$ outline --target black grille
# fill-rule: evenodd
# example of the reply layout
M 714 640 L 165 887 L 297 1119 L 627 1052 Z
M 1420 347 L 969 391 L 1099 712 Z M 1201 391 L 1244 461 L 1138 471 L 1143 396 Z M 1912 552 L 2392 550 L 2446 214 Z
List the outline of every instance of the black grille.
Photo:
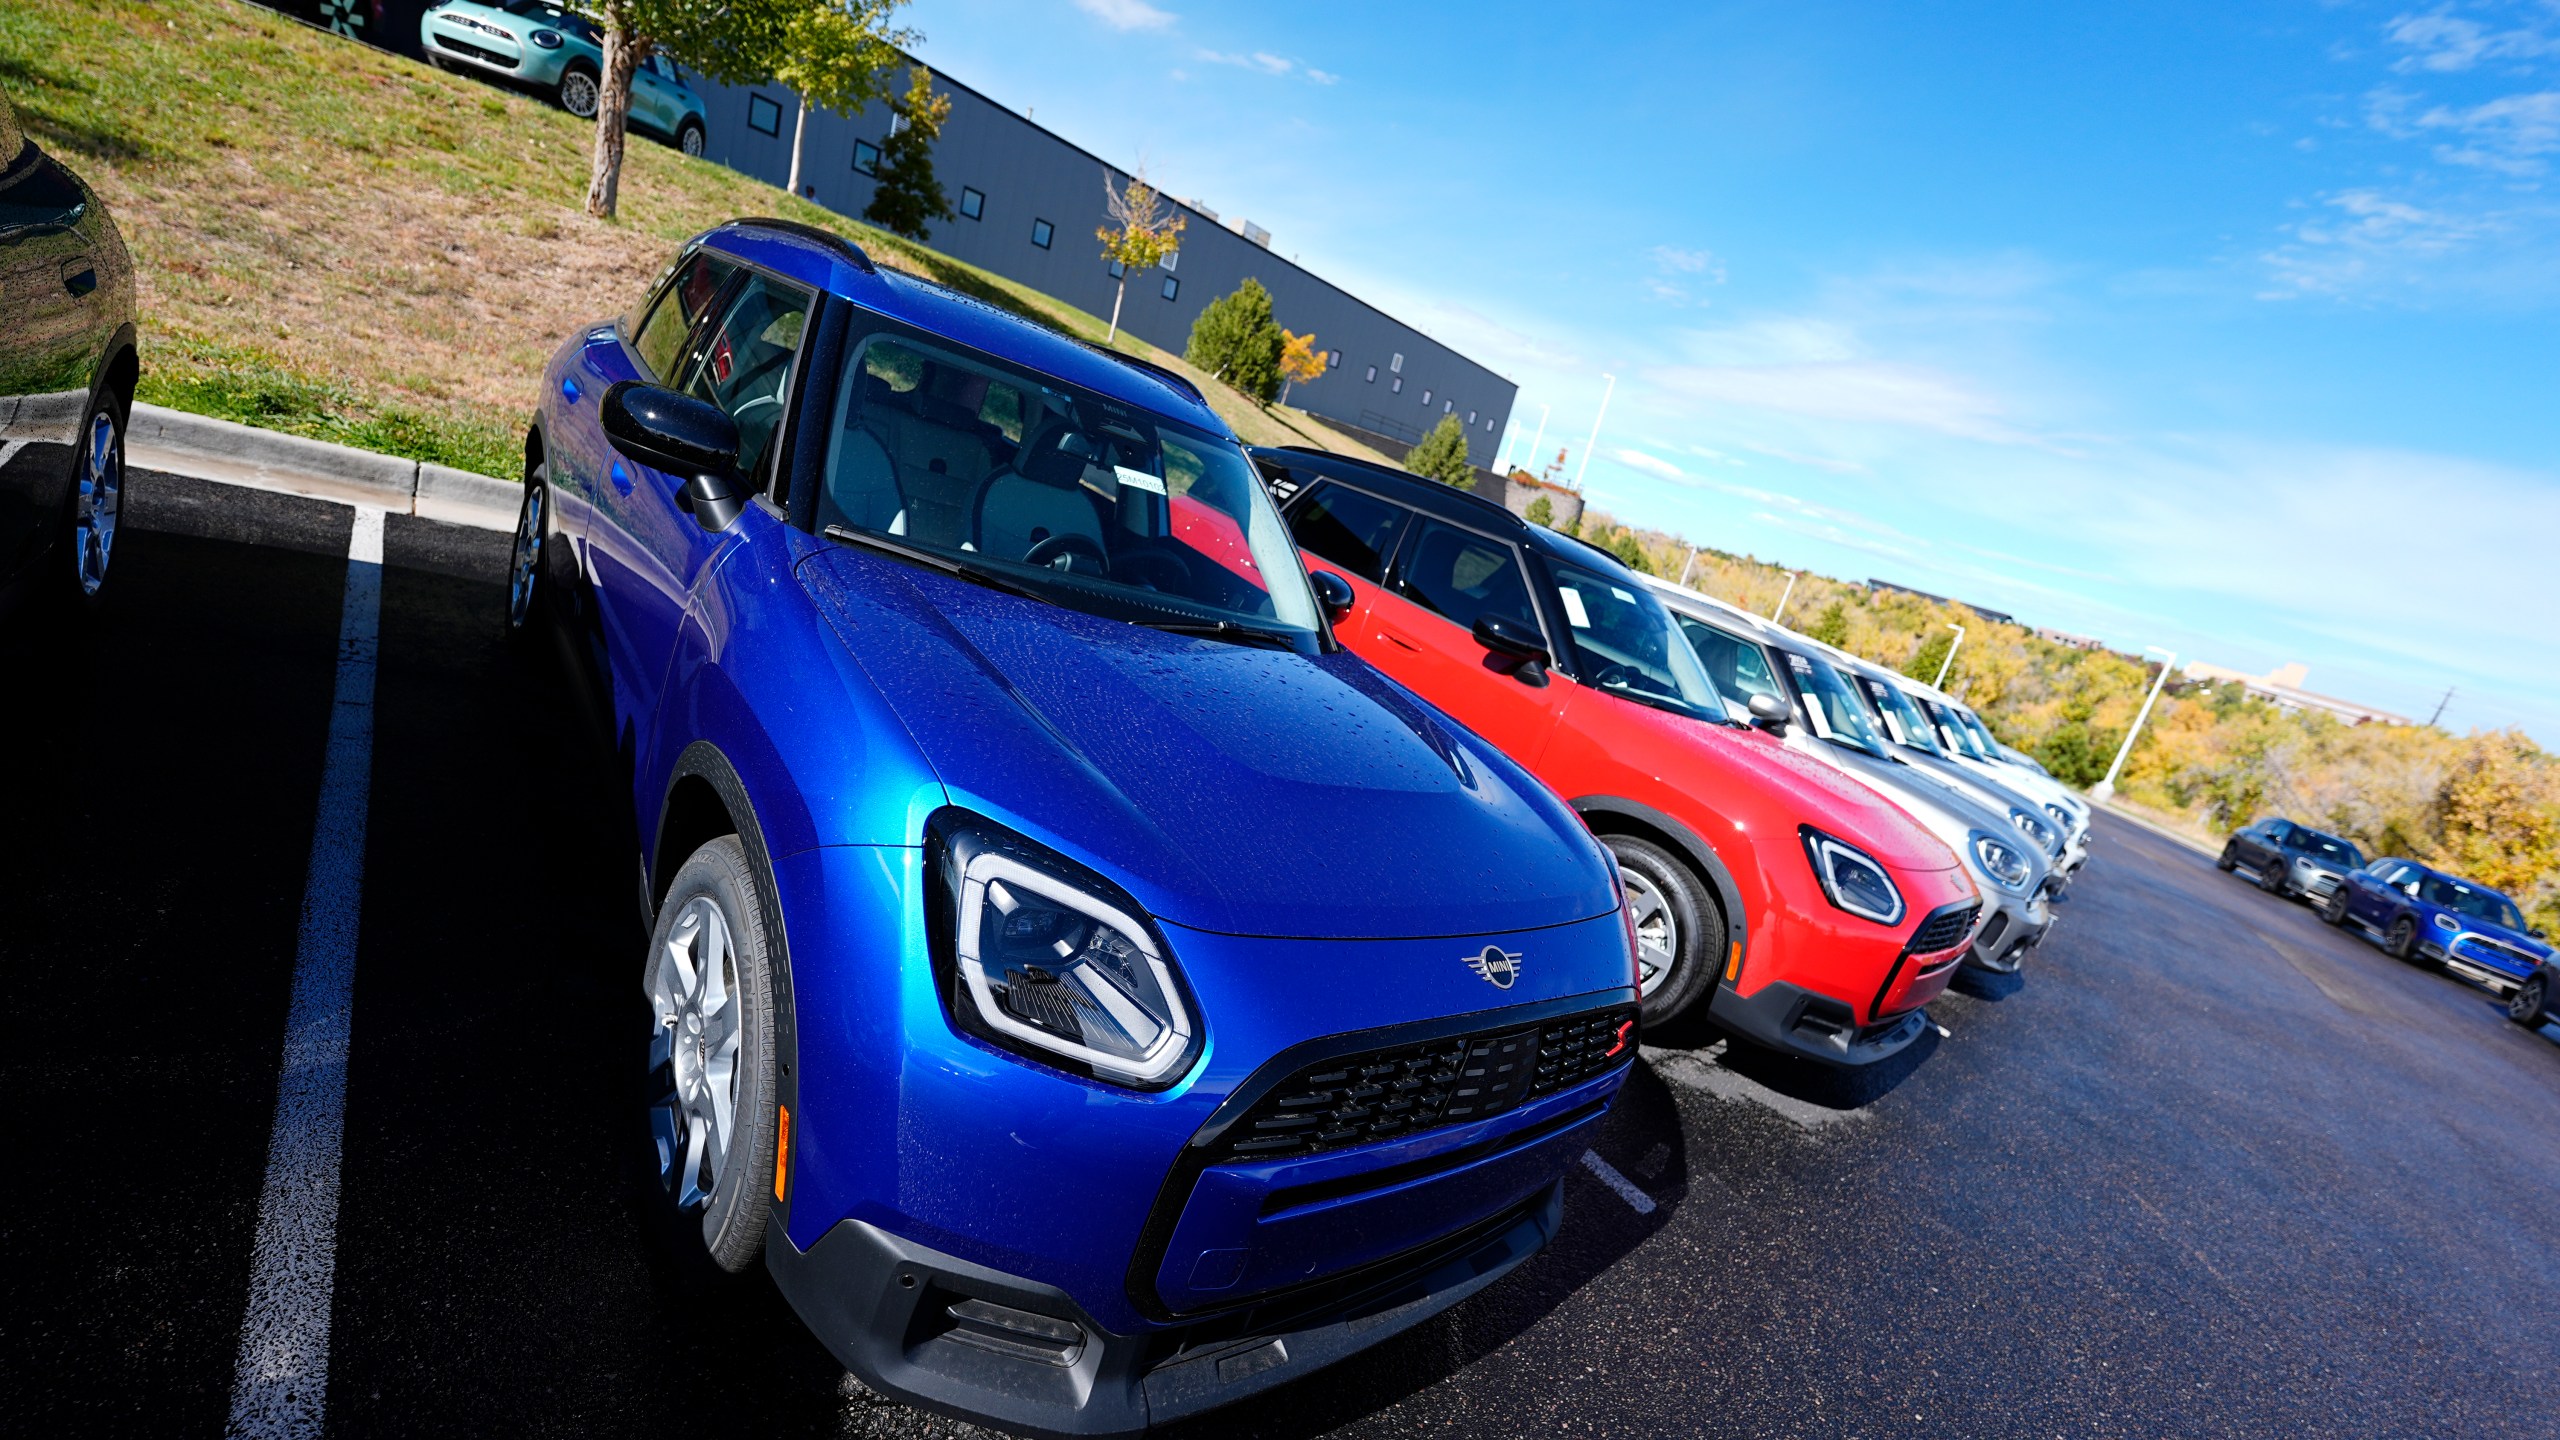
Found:
M 518 60 L 486 48 L 439 33 L 435 38 L 440 47 L 499 67 L 511 69 L 518 67 Z
M 1909 952 L 1916 955 L 1933 954 L 1953 947 L 1962 941 L 1971 928 L 1978 909 L 1978 904 L 1964 904 L 1932 913 L 1918 929 L 1907 946 Z
M 1333 1058 L 1305 1068 L 1277 1085 L 1228 1128 L 1218 1145 L 1223 1158 L 1254 1158 L 1325 1151 L 1502 1114 L 1529 1100 L 1586 1081 L 1633 1060 L 1636 1012 L 1630 1007 L 1614 1007 L 1530 1027 L 1472 1035 Z

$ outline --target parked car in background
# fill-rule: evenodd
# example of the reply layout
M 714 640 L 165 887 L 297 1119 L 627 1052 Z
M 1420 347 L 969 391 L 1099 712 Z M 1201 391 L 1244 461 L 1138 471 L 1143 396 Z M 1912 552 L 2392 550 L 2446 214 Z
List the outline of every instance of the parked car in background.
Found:
M 1541 1248 L 1560 1223 L 1564 1171 L 1583 1153 L 1636 1055 L 1635 956 L 1614 866 L 1577 817 L 1525 771 L 1344 651 L 1245 452 L 1189 382 L 875 265 L 854 245 L 817 229 L 753 220 L 701 235 L 630 313 L 568 339 L 543 375 L 509 587 L 509 630 L 561 640 L 627 783 L 650 946 L 642 964 L 661 1215 L 691 1257 L 735 1271 L 761 1260 L 821 1342 L 872 1388 L 921 1406 L 1039 1434 L 1128 1434 L 1261 1391 L 1376 1343 L 1473 1293 Z
M 2010 763 L 1984 723 L 1968 708 L 1942 692 L 1907 677 L 1896 677 L 1900 686 L 1932 726 L 1945 752 L 1959 764 L 1970 767 L 1998 786 L 2026 798 L 2033 809 L 2060 831 L 2064 844 L 2060 868 L 2068 879 L 2086 860 L 2090 820 L 2086 801 L 2041 771 Z
M 2511 899 L 2498 892 L 2408 860 L 2386 857 L 2351 873 L 2321 902 L 2320 913 L 2329 923 L 2357 929 L 2402 960 L 2439 965 L 2506 993 L 2535 976 L 2554 954 L 2541 931 L 2530 926 Z
M 2360 852 L 2351 842 L 2275 816 L 2235 832 L 2227 839 L 2216 865 L 2226 873 L 2245 865 L 2261 888 L 2273 894 L 2302 897 L 2319 906 L 2344 883 L 2345 877 L 2365 864 Z
M 1721 1026 L 1772 1049 L 1842 1066 L 1874 1062 L 1905 1048 L 1927 1025 L 1922 1008 L 1942 991 L 1972 941 L 1982 901 L 1949 848 L 1888 801 L 1729 715 L 1729 698 L 1706 674 L 1658 598 L 1617 560 L 1474 495 L 1397 470 L 1319 451 L 1280 448 L 1252 452 L 1331 599 L 1335 633 L 1355 651 L 1526 766 L 1570 803 L 1616 857 L 1633 900 L 1647 1025 L 1703 1004 Z
M 95 602 L 109 578 L 123 502 L 125 433 L 138 375 L 133 268 L 116 223 L 88 184 L 25 135 L 6 97 L 0 97 L 0 614 L 37 599 Z
M 601 95 L 602 35 L 592 21 L 549 0 L 447 0 L 422 14 L 419 43 L 429 59 L 440 67 L 466 69 L 545 95 L 576 117 L 593 118 Z M 706 108 L 671 62 L 654 54 L 643 60 L 634 74 L 629 122 L 632 129 L 670 143 L 685 154 L 699 156 L 707 139 Z
M 1830 764 L 1887 798 L 1929 830 L 1964 862 L 1989 911 L 1964 959 L 1967 966 L 2013 975 L 2053 923 L 2045 891 L 2052 865 L 2044 852 L 2014 829 L 2005 814 L 1991 810 L 1898 755 L 1876 727 L 1864 702 L 1813 641 L 1733 606 L 1658 579 L 1649 583 L 1664 600 L 1712 680 L 1729 695 L 1772 698 L 1788 708 L 1785 718 L 1748 712 L 1735 717 L 1777 734 L 1790 747 Z
M 2066 830 L 2031 798 L 2003 785 L 1980 767 L 1964 763 L 1944 749 L 1935 726 L 1903 686 L 1903 677 L 1886 668 L 1826 645 L 1822 652 L 1853 685 L 1882 734 L 1893 744 L 1895 757 L 1924 770 L 1986 808 L 2007 817 L 2012 827 L 2043 851 L 2055 872 L 2050 892 L 2057 895 L 2070 874 L 2066 861 L 2071 852 Z

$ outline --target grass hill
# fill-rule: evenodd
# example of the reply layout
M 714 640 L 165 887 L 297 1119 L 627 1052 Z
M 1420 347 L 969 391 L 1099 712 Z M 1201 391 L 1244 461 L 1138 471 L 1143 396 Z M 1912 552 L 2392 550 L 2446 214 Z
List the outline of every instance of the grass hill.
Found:
M 582 209 L 592 128 L 546 103 L 345 40 L 236 0 L 9 0 L 0 7 L 0 81 L 28 132 L 100 190 L 137 257 L 146 401 L 515 479 L 523 424 L 543 358 L 573 329 L 629 307 L 685 237 L 738 214 L 773 214 L 830 227 L 877 258 L 1081 338 L 1102 340 L 1102 319 L 906 240 L 832 214 L 764 183 L 633 137 L 617 222 L 593 221 Z M 1246 441 L 1358 447 L 1298 411 L 1258 407 L 1155 347 L 1123 335 L 1118 348 L 1189 374 Z

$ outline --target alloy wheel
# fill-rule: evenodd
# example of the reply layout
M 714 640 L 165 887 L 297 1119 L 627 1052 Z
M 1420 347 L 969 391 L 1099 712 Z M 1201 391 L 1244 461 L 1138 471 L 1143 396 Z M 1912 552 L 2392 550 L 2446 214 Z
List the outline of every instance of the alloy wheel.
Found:
M 679 139 L 679 147 L 682 153 L 690 157 L 700 157 L 703 152 L 704 142 L 703 131 L 698 127 L 689 125 L 682 130 Z
M 572 71 L 561 80 L 559 96 L 563 108 L 575 117 L 583 119 L 592 118 L 596 113 L 599 101 L 599 90 L 596 78 L 584 69 Z
M 76 573 L 83 595 L 96 596 L 106 579 L 120 515 L 123 463 L 115 416 L 103 408 L 92 416 L 82 453 L 73 524 Z
M 2404 960 L 2415 959 L 2416 928 L 2413 921 L 2404 916 L 2392 926 L 2389 936 L 2389 948 L 2394 955 Z
M 528 619 L 540 577 L 544 529 L 544 487 L 536 483 L 527 485 L 511 560 L 508 620 L 510 629 L 520 629 Z
M 2523 981 L 2511 995 L 2508 1004 L 2508 1013 L 2511 1019 L 2520 1024 L 2538 1025 L 2544 1004 L 2545 986 L 2541 978 L 2537 976 Z
M 707 896 L 697 896 L 686 904 L 649 967 L 647 989 L 655 1023 L 651 1043 L 652 1125 L 662 1182 L 678 1206 L 689 1209 L 705 1204 L 717 1190 L 738 1125 L 737 1103 L 743 1030 L 732 929 L 717 903 Z
M 1640 996 L 1651 996 L 1670 974 L 1677 960 L 1680 939 L 1676 917 L 1662 892 L 1648 878 L 1632 869 L 1621 869 L 1638 945 Z

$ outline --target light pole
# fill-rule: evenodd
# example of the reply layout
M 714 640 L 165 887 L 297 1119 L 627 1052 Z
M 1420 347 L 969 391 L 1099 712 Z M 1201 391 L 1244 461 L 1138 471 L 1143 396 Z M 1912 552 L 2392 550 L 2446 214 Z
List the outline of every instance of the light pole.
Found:
M 1780 600 L 1771 612 L 1770 621 L 1775 624 L 1791 597 L 1793 586 L 1801 572 L 1791 572 L 1788 576 L 1787 583 Z
M 1956 638 L 1943 660 L 1940 670 L 1932 683 L 1932 689 L 1942 689 L 1944 680 L 1950 668 L 1955 654 L 1960 647 L 1965 634 L 1964 627 L 1951 623 L 1948 627 L 1956 632 Z
M 2116 779 L 2126 761 L 2140 731 L 2175 665 L 2175 653 L 2162 647 L 2148 646 L 2145 651 L 2165 656 L 2160 675 L 2153 685 L 2106 775 L 2089 793 L 2092 799 L 2103 802 L 2114 794 Z
M 1595 414 L 1595 419 L 1585 453 L 1577 467 L 1574 486 L 1577 491 L 1581 490 L 1591 454 L 1596 447 L 1597 439 L 1609 401 L 1614 392 L 1615 376 L 1604 372 L 1603 378 L 1607 383 L 1599 409 Z
M 1543 474 L 1537 469 L 1539 453 L 1550 406 L 1542 403 L 1540 416 L 1528 453 L 1528 463 L 1534 476 Z
M 1699 547 L 1693 546 L 1685 563 L 1679 579 L 1677 583 L 1681 586 L 1685 587 L 1693 570 L 1696 558 L 1700 552 Z

